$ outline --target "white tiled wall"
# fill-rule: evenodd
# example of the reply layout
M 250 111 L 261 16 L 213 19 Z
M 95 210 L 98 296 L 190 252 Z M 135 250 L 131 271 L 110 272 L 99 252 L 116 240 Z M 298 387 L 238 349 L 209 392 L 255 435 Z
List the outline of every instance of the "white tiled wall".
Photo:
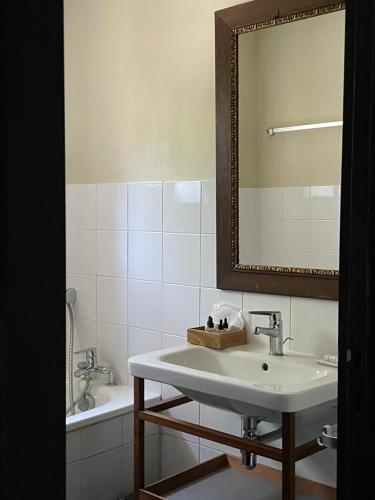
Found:
M 123 415 L 67 433 L 66 450 L 67 500 L 116 500 L 133 493 L 133 412 Z M 146 483 L 152 483 L 160 478 L 160 436 L 158 428 L 151 424 L 146 424 L 145 437 L 146 462 L 145 467 Z
M 80 185 L 70 185 L 66 186 L 67 266 L 67 287 L 76 287 L 78 300 L 74 307 L 76 326 L 76 349 L 97 346 L 99 363 L 107 363 L 115 368 L 119 381 L 127 383 L 127 352 L 128 348 L 127 335 L 127 253 L 128 249 L 127 214 L 127 202 L 128 188 L 127 184 L 120 184 Z
M 318 186 L 271 188 L 240 188 L 239 192 L 240 262 L 246 264 L 256 264 L 329 269 L 339 269 L 339 247 L 340 185 Z
M 229 292 L 216 289 L 216 262 L 215 181 L 194 182 L 164 182 L 67 186 L 67 235 L 68 242 L 67 283 L 78 290 L 78 301 L 76 307 L 78 341 L 81 347 L 97 345 L 99 362 L 114 365 L 122 381 L 129 380 L 126 363 L 127 356 L 165 347 L 179 345 L 185 341 L 187 327 L 204 324 L 215 301 L 226 301 L 244 309 L 277 309 L 282 311 L 286 336 L 294 337 L 292 347 L 296 350 L 319 354 L 337 352 L 337 302 L 237 292 Z M 223 448 L 218 445 L 183 434 L 177 434 L 164 429 L 161 435 L 161 468 L 163 476 L 196 463 Z M 268 204 L 269 198 L 280 201 L 288 217 L 294 217 L 297 224 L 303 222 L 308 210 L 319 221 L 321 206 L 312 195 L 307 208 L 302 193 L 290 189 L 282 199 L 274 193 L 266 193 L 257 205 L 269 218 L 278 215 L 280 208 Z M 240 424 L 238 416 L 193 403 L 176 411 L 180 417 L 209 426 L 218 426 L 227 432 L 240 433 Z M 301 466 L 300 473 L 307 476 L 313 471 L 315 480 L 333 484 L 334 476 L 320 473 L 320 456 L 309 458 L 309 468 Z M 151 382 L 145 386 L 152 391 L 161 391 L 163 397 L 176 395 L 175 389 Z M 338 217 L 337 204 L 327 196 L 324 200 L 328 209 Z M 253 336 L 250 341 L 263 343 L 267 350 L 267 339 Z M 132 451 L 125 446 L 122 457 L 127 456 Z M 72 465 L 69 475 L 79 474 Z M 247 204 L 255 206 L 256 199 L 249 199 Z M 256 240 L 258 236 L 255 231 L 250 243 Z M 267 219 L 271 222 L 278 224 L 279 220 Z M 332 228 L 320 229 L 329 233 Z M 334 454 L 329 461 L 334 464 Z M 301 252 L 295 252 L 296 259 Z

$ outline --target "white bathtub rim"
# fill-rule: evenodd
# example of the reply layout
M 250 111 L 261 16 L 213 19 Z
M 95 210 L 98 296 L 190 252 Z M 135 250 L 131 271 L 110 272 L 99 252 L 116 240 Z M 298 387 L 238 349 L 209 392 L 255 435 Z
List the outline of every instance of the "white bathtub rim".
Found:
M 74 415 L 66 418 L 66 432 L 70 432 L 86 426 L 116 417 L 133 411 L 134 407 L 134 390 L 132 386 L 124 385 L 118 385 L 113 387 L 107 387 L 111 394 L 111 398 L 110 401 L 91 410 Z M 160 394 L 152 393 L 145 390 L 145 401 L 151 403 L 160 400 Z

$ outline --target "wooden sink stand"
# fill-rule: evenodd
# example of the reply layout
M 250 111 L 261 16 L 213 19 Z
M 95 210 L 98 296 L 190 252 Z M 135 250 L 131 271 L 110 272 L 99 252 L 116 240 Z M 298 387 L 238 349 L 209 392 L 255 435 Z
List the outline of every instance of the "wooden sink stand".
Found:
M 314 440 L 298 446 L 295 445 L 295 413 L 282 413 L 282 449 L 254 440 L 254 441 L 174 418 L 160 413 L 163 411 L 192 401 L 189 397 L 179 396 L 167 399 L 150 405 L 146 408 L 144 398 L 144 379 L 134 376 L 134 491 L 136 500 L 162 500 L 166 494 L 193 481 L 213 472 L 229 464 L 228 457 L 222 455 L 183 472 L 167 478 L 145 488 L 144 463 L 144 427 L 146 421 L 173 429 L 238 449 L 272 459 L 282 463 L 282 500 L 295 500 L 295 463 L 324 449 Z

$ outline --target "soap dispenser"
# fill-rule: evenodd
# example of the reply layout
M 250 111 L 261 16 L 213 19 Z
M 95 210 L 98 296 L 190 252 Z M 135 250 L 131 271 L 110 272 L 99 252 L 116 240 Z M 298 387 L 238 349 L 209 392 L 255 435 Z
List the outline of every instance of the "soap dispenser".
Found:
M 205 328 L 206 331 L 214 331 L 214 329 L 215 329 L 213 320 L 212 316 L 209 316 L 208 319 L 207 324 Z

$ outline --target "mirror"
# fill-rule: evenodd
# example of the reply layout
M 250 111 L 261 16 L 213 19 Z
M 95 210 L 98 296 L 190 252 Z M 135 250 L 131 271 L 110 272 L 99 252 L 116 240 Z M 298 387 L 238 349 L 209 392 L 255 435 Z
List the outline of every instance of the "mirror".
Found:
M 281 266 L 296 268 L 339 269 L 339 226 L 343 104 L 344 35 L 345 15 L 344 10 L 239 35 L 238 48 L 239 200 L 239 264 Z
M 341 168 L 343 122 L 344 53 L 345 41 L 345 4 L 341 2 L 333 4 L 326 0 L 284 0 L 268 2 L 256 0 L 216 12 L 216 115 L 217 149 L 217 272 L 219 288 L 332 299 L 338 299 Z

